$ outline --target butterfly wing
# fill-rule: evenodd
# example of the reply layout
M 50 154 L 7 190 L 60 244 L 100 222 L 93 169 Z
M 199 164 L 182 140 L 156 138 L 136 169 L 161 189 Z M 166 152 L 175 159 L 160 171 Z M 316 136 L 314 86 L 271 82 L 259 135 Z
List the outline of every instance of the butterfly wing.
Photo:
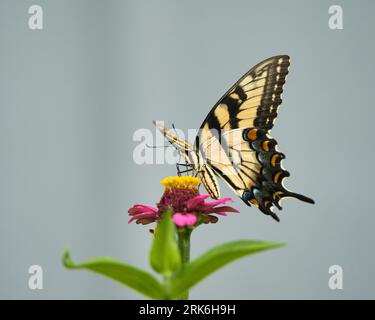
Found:
M 223 178 L 227 183 L 246 204 L 252 204 L 256 206 L 264 213 L 278 220 L 276 215 L 272 210 L 273 205 L 281 209 L 280 200 L 285 197 L 293 197 L 304 201 L 313 203 L 312 199 L 289 191 L 283 185 L 283 180 L 290 174 L 280 166 L 284 155 L 277 150 L 277 143 L 269 134 L 277 115 L 278 108 L 282 101 L 281 96 L 288 71 L 289 63 L 289 57 L 284 55 L 270 58 L 258 64 L 241 77 L 214 106 L 202 124 L 196 143 L 204 159 L 217 175 Z

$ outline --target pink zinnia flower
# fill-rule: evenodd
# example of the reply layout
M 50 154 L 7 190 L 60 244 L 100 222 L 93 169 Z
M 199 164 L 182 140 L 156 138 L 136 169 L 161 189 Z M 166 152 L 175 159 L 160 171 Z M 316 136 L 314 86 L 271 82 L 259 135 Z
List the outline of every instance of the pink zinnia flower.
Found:
M 228 205 L 220 206 L 232 200 L 231 198 L 225 198 L 208 202 L 204 202 L 210 196 L 206 194 L 202 195 L 199 194 L 198 187 L 200 180 L 194 177 L 187 177 L 170 177 L 163 180 L 161 184 L 165 186 L 165 190 L 161 199 L 156 208 L 149 206 L 137 204 L 130 208 L 128 212 L 131 217 L 129 223 L 135 220 L 137 224 L 147 224 L 158 221 L 165 210 L 171 210 L 173 214 L 172 218 L 175 224 L 179 227 L 191 226 L 195 227 L 202 223 L 216 223 L 218 219 L 217 215 L 226 216 L 228 212 L 239 212 L 234 208 Z

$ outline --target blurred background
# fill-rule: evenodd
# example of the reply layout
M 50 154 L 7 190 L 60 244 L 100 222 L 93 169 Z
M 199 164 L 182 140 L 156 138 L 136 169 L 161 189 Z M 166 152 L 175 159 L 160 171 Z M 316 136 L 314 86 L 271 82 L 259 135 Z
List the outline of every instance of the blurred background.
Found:
M 153 129 L 152 120 L 163 120 L 181 129 L 198 128 L 212 106 L 241 75 L 258 62 L 273 55 L 286 54 L 291 55 L 291 65 L 277 121 L 272 133 L 286 157 L 283 166 L 292 173 L 286 184 L 290 189 L 312 197 L 317 205 L 311 205 L 293 200 L 284 200 L 279 224 L 237 199 L 234 204 L 242 213 L 224 217 L 215 225 L 202 226 L 194 232 L 192 239 L 192 257 L 196 256 L 212 246 L 225 241 L 249 238 L 287 242 L 286 247 L 240 260 L 211 276 L 191 291 L 191 299 L 340 299 L 375 298 L 373 234 L 375 218 L 371 201 L 374 177 L 373 108 L 374 42 L 374 1 L 250 1 L 246 0 L 224 1 L 184 1 L 160 0 L 94 1 L 1 0 L 0 5 L 0 250 L 0 299 L 140 299 L 139 295 L 116 283 L 86 271 L 64 270 L 61 260 L 64 247 L 68 247 L 77 262 L 98 256 L 111 256 L 149 270 L 148 255 L 151 237 L 147 226 L 128 225 L 127 209 L 135 203 L 155 204 L 162 194 L 161 179 L 176 173 L 174 165 L 136 165 L 133 160 L 133 150 L 140 143 L 133 140 L 134 131 L 141 128 Z M 344 30 L 330 30 L 328 8 L 333 4 L 341 4 L 344 14 Z M 344 270 L 343 290 L 331 290 L 328 285 L 330 265 L 340 265 Z M 28 9 L 33 3 L 43 7 L 43 30 L 30 30 Z M 43 290 L 30 290 L 28 268 L 35 264 L 43 267 Z M 233 196 L 230 190 L 222 184 L 222 196 Z

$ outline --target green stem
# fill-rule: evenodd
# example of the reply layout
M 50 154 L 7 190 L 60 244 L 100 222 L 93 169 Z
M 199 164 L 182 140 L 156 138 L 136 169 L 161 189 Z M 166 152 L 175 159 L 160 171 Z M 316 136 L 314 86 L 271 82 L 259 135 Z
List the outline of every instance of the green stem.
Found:
M 190 262 L 190 238 L 192 230 L 186 228 L 178 232 L 178 245 L 181 257 L 182 268 L 183 266 Z M 185 291 L 179 298 L 181 300 L 188 300 L 189 298 L 189 291 Z
M 171 287 L 171 276 L 169 273 L 168 275 L 164 275 L 164 286 L 166 291 L 166 295 L 165 299 L 170 299 Z

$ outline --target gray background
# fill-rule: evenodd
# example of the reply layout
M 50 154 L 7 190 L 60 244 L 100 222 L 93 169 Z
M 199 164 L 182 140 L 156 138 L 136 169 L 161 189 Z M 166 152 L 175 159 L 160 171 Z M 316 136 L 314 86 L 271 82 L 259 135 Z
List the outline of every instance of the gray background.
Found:
M 253 208 L 248 208 L 238 199 L 234 204 L 242 213 L 222 218 L 219 224 L 201 227 L 193 233 L 192 256 L 197 255 L 213 245 L 229 240 L 252 238 L 288 242 L 287 247 L 243 259 L 221 270 L 193 289 L 190 297 L 198 299 L 311 298 L 337 299 L 346 298 L 375 298 L 375 284 L 372 273 L 375 267 L 372 243 L 375 218 L 371 203 L 374 181 L 373 117 L 374 23 L 375 2 L 369 1 L 62 1 L 0 1 L 0 229 L 0 298 L 96 298 L 133 299 L 140 295 L 89 272 L 64 270 L 60 261 L 64 246 L 70 247 L 74 261 L 82 261 L 96 256 L 109 255 L 149 270 L 147 257 L 151 238 L 147 228 L 127 223 L 127 208 L 136 203 L 155 203 L 163 192 L 158 180 L 175 173 L 174 165 L 136 165 L 133 161 L 133 132 L 140 127 L 153 129 L 151 121 L 158 118 L 185 130 L 198 127 L 214 103 L 239 76 L 261 60 L 276 54 L 291 55 L 291 67 L 278 120 L 272 134 L 287 157 L 284 165 L 292 173 L 286 185 L 291 189 L 313 197 L 317 201 L 315 206 L 292 200 L 285 200 L 280 223 L 276 223 Z M 339 3 L 344 8 L 344 30 L 333 31 L 328 28 L 328 6 Z M 328 288 L 328 267 L 339 263 L 344 269 L 344 290 L 334 292 Z M 28 30 L 28 6 L 38 4 L 44 8 L 44 31 Z M 38 264 L 44 268 L 44 290 L 28 290 L 28 266 Z M 232 196 L 231 192 L 223 185 L 223 195 Z

